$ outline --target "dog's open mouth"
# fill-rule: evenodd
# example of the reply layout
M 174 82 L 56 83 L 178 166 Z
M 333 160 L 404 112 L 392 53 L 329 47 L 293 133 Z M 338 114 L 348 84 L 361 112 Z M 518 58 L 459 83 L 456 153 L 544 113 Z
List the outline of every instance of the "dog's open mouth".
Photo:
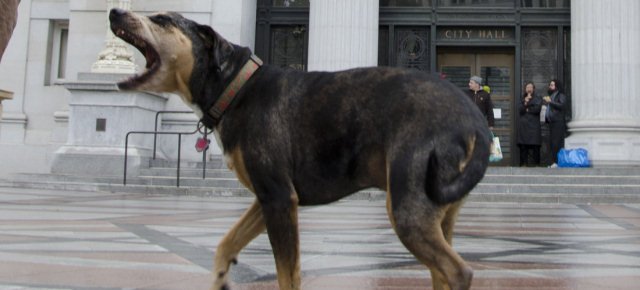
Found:
M 161 65 L 161 60 L 157 51 L 147 40 L 121 27 L 112 27 L 112 30 L 117 37 L 132 45 L 142 53 L 146 60 L 146 64 L 145 71 L 139 74 L 136 74 L 126 80 L 118 83 L 118 87 L 123 90 L 134 89 L 148 80 L 157 72 Z

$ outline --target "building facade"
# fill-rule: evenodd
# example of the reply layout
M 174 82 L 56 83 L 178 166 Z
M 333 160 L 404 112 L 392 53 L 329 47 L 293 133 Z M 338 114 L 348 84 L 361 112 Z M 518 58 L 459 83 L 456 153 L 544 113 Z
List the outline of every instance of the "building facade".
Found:
M 637 91 L 640 69 L 639 18 L 629 17 L 640 12 L 639 4 L 631 0 L 604 1 L 534 0 L 254 0 L 228 1 L 211 0 L 195 1 L 107 0 L 86 1 L 76 0 L 31 0 L 20 3 L 18 25 L 0 66 L 0 89 L 13 92 L 13 100 L 3 102 L 4 112 L 0 125 L 0 158 L 3 164 L 0 174 L 15 172 L 49 172 L 60 147 L 71 146 L 69 127 L 78 122 L 94 123 L 95 119 L 73 120 L 73 93 L 64 84 L 76 82 L 83 73 L 90 72 L 101 54 L 109 37 L 107 11 L 110 6 L 129 5 L 135 12 L 176 11 L 203 24 L 208 24 L 230 41 L 251 48 L 267 63 L 299 70 L 336 70 L 364 66 L 399 66 L 440 74 L 465 90 L 470 75 L 481 75 L 491 88 L 496 120 L 495 133 L 501 138 L 505 156 L 502 165 L 517 165 L 517 110 L 524 82 L 533 80 L 539 94 L 545 95 L 550 79 L 559 79 L 565 84 L 572 108 L 567 147 L 588 147 L 596 165 L 640 165 L 640 126 L 638 97 L 631 93 Z M 163 128 L 193 128 L 198 120 L 192 115 L 176 114 L 162 118 Z M 176 141 L 166 140 L 160 146 L 163 158 L 175 159 Z M 188 110 L 176 96 L 168 96 L 163 104 L 165 110 Z M 188 137 L 183 143 L 183 158 L 198 160 Z M 132 49 L 133 63 L 139 67 L 144 66 L 144 58 Z M 612 80 L 619 87 L 607 89 L 602 82 Z M 220 154 L 220 148 L 214 148 L 211 154 Z
M 494 133 L 500 137 L 505 158 L 500 165 L 515 164 L 517 146 L 514 142 L 517 133 L 518 109 L 523 83 L 533 80 L 540 94 L 546 94 L 548 82 L 552 79 L 558 79 L 571 86 L 570 1 L 516 1 L 510 0 L 477 1 L 415 0 L 378 1 L 370 0 L 346 1 L 259 1 L 255 52 L 270 63 L 290 68 L 316 70 L 332 70 L 360 66 L 391 66 L 404 67 L 441 74 L 465 91 L 471 75 L 481 76 L 490 87 L 495 109 L 496 123 Z M 549 157 L 544 145 L 543 156 Z M 323 17 L 329 18 L 323 23 Z

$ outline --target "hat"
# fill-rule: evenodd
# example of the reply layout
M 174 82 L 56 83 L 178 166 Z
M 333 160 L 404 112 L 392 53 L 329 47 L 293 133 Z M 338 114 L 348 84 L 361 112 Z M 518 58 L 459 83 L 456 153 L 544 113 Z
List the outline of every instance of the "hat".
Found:
M 479 85 L 483 85 L 482 84 L 483 79 L 481 77 L 477 76 L 473 76 L 469 79 L 479 84 Z

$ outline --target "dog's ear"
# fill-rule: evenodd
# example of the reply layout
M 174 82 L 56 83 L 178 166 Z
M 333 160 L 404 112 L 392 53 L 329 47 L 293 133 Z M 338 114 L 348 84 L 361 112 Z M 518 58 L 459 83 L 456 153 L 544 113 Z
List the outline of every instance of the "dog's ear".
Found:
M 200 36 L 204 41 L 207 50 L 212 52 L 211 58 L 212 66 L 219 70 L 225 60 L 231 56 L 234 50 L 233 45 L 224 39 L 209 26 L 205 25 L 198 25 L 198 31 Z

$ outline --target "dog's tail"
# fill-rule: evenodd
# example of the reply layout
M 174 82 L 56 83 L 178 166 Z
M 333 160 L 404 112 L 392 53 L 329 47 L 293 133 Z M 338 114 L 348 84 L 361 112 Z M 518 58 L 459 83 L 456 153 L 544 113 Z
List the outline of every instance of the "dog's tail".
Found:
M 489 160 L 489 139 L 488 135 L 481 132 L 476 132 L 476 134 L 466 138 L 460 138 L 455 146 L 460 146 L 464 148 L 465 154 L 457 164 L 457 168 L 453 168 L 450 162 L 440 162 L 437 148 L 432 150 L 428 161 L 425 189 L 428 196 L 432 201 L 438 204 L 446 204 L 460 200 L 467 195 L 484 176 Z

